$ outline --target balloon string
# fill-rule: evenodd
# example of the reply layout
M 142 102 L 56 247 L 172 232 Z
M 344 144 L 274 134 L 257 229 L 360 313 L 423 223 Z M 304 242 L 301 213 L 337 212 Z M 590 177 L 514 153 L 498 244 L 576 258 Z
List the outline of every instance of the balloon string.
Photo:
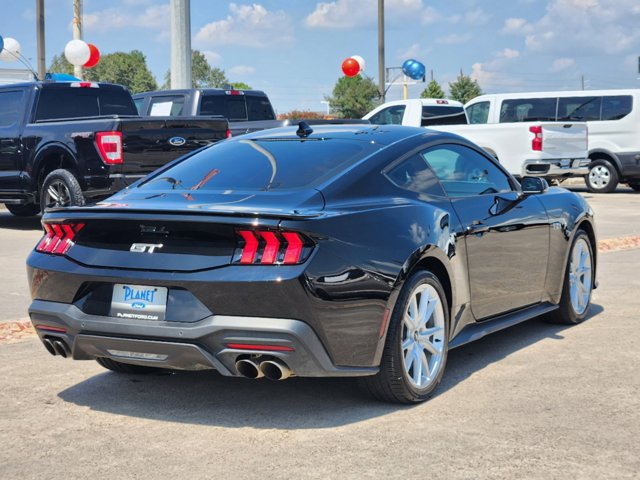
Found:
M 0 52 L 4 50 L 10 55 L 19 61 L 34 75 L 34 79 L 38 79 L 37 73 L 35 72 L 33 68 L 29 63 L 27 59 L 19 52 L 17 52 L 17 55 L 10 51 L 5 48 L 3 48 Z

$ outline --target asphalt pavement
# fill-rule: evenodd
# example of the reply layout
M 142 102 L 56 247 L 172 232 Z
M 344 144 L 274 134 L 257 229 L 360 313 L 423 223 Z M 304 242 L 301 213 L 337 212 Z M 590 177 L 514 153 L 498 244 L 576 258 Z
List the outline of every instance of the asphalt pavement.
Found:
M 599 238 L 613 247 L 599 255 L 599 281 L 589 319 L 576 327 L 556 326 L 533 320 L 452 351 L 438 395 L 426 403 L 408 407 L 378 403 L 361 394 L 350 379 L 292 379 L 280 383 L 220 377 L 216 372 L 123 376 L 105 371 L 94 362 L 72 361 L 50 356 L 33 335 L 11 336 L 0 342 L 0 479 L 84 478 L 304 478 L 567 479 L 640 479 L 640 461 L 636 444 L 640 433 L 640 335 L 637 325 L 640 315 L 639 275 L 640 251 L 630 239 L 640 236 L 640 194 L 622 189 L 611 195 L 584 194 L 596 211 Z M 0 209 L 0 252 L 3 268 L 0 286 L 5 292 L 0 320 L 8 324 L 25 317 L 29 299 L 23 260 L 40 236 L 38 219 L 17 219 Z

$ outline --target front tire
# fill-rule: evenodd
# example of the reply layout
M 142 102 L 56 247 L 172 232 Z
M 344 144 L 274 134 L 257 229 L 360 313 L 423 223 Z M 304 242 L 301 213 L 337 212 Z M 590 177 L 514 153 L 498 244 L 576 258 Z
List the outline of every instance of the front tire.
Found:
M 161 369 L 153 367 L 142 366 L 140 365 L 127 364 L 113 360 L 109 358 L 104 357 L 96 358 L 97 363 L 105 368 L 114 372 L 125 374 L 145 374 L 154 373 L 160 371 Z
M 578 230 L 573 240 L 567 263 L 561 298 L 558 309 L 549 315 L 549 320 L 555 323 L 568 324 L 577 324 L 582 322 L 588 314 L 594 282 L 594 273 L 593 252 L 590 240 L 585 231 Z
M 597 159 L 590 164 L 589 173 L 585 178 L 586 185 L 591 192 L 596 193 L 609 193 L 614 191 L 619 183 L 619 179 L 617 171 L 613 165 L 607 160 L 601 159 Z
M 40 207 L 35 204 L 27 204 L 23 205 L 15 204 L 5 204 L 6 209 L 14 216 L 23 217 L 36 216 L 40 211 Z
M 415 403 L 424 401 L 430 397 L 440 382 L 445 368 L 448 351 L 449 309 L 443 287 L 435 275 L 427 271 L 418 271 L 408 279 L 400 294 L 390 320 L 387 337 L 379 371 L 376 375 L 362 378 L 361 383 L 364 389 L 375 398 L 382 401 L 397 403 Z
M 81 188 L 75 176 L 67 170 L 61 169 L 57 169 L 48 174 L 44 180 L 40 194 L 41 210 L 44 214 L 46 208 L 52 208 L 84 205 L 85 201 Z

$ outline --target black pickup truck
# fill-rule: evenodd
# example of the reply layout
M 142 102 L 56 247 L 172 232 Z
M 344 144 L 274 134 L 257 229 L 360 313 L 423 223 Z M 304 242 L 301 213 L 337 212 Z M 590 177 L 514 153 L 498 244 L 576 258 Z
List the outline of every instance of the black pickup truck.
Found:
M 133 95 L 134 101 L 140 115 L 153 117 L 162 116 L 182 117 L 187 116 L 221 116 L 228 119 L 231 132 L 235 136 L 260 130 L 280 127 L 288 125 L 287 121 L 277 120 L 274 110 L 267 96 L 263 91 L 255 90 L 239 90 L 216 88 L 202 88 L 200 89 L 180 89 L 146 92 Z
M 48 207 L 55 206 L 80 205 L 107 197 L 177 157 L 230 136 L 227 119 L 222 118 L 184 117 L 176 118 L 140 118 L 128 89 L 120 85 L 86 82 L 34 82 L 0 86 L 0 200 L 13 215 L 24 216 L 34 215 Z

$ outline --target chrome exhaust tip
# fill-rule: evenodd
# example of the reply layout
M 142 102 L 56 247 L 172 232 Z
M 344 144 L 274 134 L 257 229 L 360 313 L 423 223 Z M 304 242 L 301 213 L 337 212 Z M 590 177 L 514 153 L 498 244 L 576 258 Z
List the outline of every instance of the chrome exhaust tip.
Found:
M 283 362 L 277 359 L 267 360 L 260 363 L 260 370 L 267 379 L 275 381 L 284 380 L 290 377 L 293 373 L 287 365 Z
M 246 358 L 237 361 L 235 365 L 237 370 L 239 374 L 247 378 L 254 379 L 260 378 L 264 376 L 263 372 L 259 368 L 258 364 L 251 360 Z
M 43 338 L 42 341 L 46 349 L 51 355 L 55 356 L 58 354 L 57 353 L 51 340 L 47 338 Z
M 53 347 L 56 353 L 63 357 L 63 358 L 67 358 L 70 353 L 69 349 L 65 343 L 63 341 L 59 340 L 55 340 L 51 343 L 53 343 Z

